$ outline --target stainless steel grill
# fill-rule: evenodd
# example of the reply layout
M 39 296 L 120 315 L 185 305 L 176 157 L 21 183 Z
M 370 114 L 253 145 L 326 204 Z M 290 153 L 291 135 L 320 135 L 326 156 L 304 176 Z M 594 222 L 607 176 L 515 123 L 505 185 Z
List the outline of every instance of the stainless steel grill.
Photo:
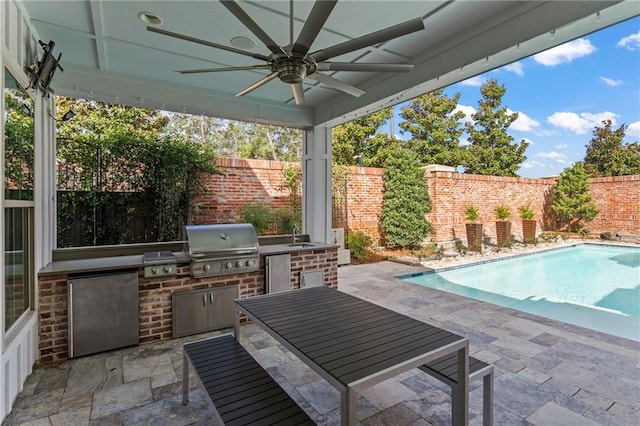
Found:
M 259 267 L 259 244 L 257 234 L 254 227 L 250 224 L 218 224 L 216 225 L 191 225 L 185 227 L 186 242 L 185 249 L 191 260 L 191 277 L 199 277 L 231 274 L 258 271 Z

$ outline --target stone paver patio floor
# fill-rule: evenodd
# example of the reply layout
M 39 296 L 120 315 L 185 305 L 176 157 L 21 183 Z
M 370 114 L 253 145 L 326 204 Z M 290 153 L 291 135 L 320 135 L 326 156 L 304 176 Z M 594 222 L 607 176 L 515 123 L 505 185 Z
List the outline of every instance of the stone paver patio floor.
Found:
M 640 425 L 640 343 L 608 335 L 400 281 L 392 277 L 424 269 L 390 262 L 375 264 L 339 267 L 339 289 L 470 338 L 472 355 L 495 365 L 494 412 L 496 425 Z M 214 425 L 212 408 L 202 392 L 193 384 L 189 406 L 181 405 L 181 343 L 220 334 L 216 332 L 118 350 L 72 360 L 53 367 L 34 369 L 3 425 Z M 360 394 L 357 408 L 361 425 L 450 425 L 450 401 L 448 387 L 416 369 L 371 388 Z M 339 393 L 255 325 L 245 325 L 242 329 L 242 343 L 309 414 L 319 425 L 339 425 Z M 470 400 L 470 425 L 481 425 L 482 391 L 480 381 L 472 384 Z

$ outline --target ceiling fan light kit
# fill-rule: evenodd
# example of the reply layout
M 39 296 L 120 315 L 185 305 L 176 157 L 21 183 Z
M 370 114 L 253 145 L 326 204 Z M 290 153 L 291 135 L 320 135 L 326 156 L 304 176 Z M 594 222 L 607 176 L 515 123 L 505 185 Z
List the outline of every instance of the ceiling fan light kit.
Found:
M 267 56 L 169 31 L 159 28 L 147 26 L 147 30 L 153 32 L 262 60 L 267 63 L 246 66 L 199 69 L 177 71 L 183 74 L 205 73 L 263 69 L 271 70 L 270 74 L 237 93 L 236 96 L 242 96 L 253 91 L 277 77 L 280 81 L 291 85 L 293 96 L 296 104 L 304 104 L 304 90 L 301 83 L 308 77 L 329 87 L 354 96 L 361 96 L 365 91 L 319 71 L 399 72 L 409 72 L 414 66 L 410 64 L 327 62 L 328 60 L 363 48 L 381 43 L 424 29 L 423 19 L 418 18 L 377 31 L 310 53 L 310 48 L 338 1 L 317 0 L 314 5 L 296 40 L 285 46 L 280 46 L 233 0 L 219 0 L 224 6 L 272 52 Z M 294 13 L 290 12 L 290 25 L 293 29 Z M 291 0 L 291 12 L 293 9 L 293 0 Z

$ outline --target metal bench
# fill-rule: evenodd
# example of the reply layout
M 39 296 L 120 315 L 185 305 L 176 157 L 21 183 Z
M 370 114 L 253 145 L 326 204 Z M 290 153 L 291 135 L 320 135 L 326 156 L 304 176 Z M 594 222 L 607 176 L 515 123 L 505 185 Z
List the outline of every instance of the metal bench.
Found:
M 479 378 L 483 377 L 483 426 L 489 426 L 493 424 L 493 366 L 470 356 L 469 359 L 469 383 Z M 445 383 L 451 387 L 453 393 L 458 383 L 457 358 L 456 354 L 439 359 L 427 364 L 420 366 L 419 369 Z M 454 409 L 452 403 L 452 415 Z
M 241 345 L 235 339 L 232 335 L 224 335 L 183 345 L 183 405 L 188 404 L 189 388 L 189 363 L 193 368 L 198 378 L 213 405 L 219 420 L 226 425 L 316 425 L 296 403 Z

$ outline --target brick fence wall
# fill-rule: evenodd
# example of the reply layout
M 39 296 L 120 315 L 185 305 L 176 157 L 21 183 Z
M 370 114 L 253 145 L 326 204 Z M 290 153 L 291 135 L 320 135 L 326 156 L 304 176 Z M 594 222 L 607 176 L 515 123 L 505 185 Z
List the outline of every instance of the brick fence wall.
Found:
M 528 204 L 534 210 L 539 230 L 550 230 L 554 228 L 550 206 L 555 179 L 539 179 L 486 176 L 437 171 L 428 171 L 425 175 L 432 203 L 432 212 L 425 217 L 434 225 L 434 233 L 428 237 L 431 241 L 442 242 L 465 237 L 464 206 L 472 203 L 479 207 L 485 237 L 495 237 L 495 206 L 502 204 L 509 206 L 512 212 L 512 233 L 518 238 L 522 238 L 522 229 L 517 207 Z M 289 190 L 283 186 L 284 169 L 298 164 L 260 160 L 238 160 L 222 158 L 218 160 L 218 166 L 225 174 L 209 176 L 206 182 L 211 192 L 201 199 L 202 207 L 197 223 L 223 223 L 236 221 L 242 205 L 249 203 L 260 203 L 273 208 L 283 208 L 289 205 Z M 589 179 L 592 195 L 600 214 L 586 226 L 592 233 L 609 232 L 640 236 L 640 175 Z M 348 167 L 346 209 L 347 229 L 360 230 L 372 236 L 376 245 L 381 243 L 378 221 L 382 205 L 383 183 L 383 170 L 378 168 L 358 167 Z
M 295 163 L 273 161 L 219 158 L 217 162 L 218 169 L 224 173 L 220 175 L 207 175 L 204 182 L 208 190 L 205 194 L 198 199 L 200 210 L 195 222 L 199 224 L 210 223 L 235 223 L 243 205 L 248 204 L 260 204 L 273 208 L 284 208 L 290 206 L 290 191 L 284 185 L 284 172 L 286 168 L 300 166 Z

